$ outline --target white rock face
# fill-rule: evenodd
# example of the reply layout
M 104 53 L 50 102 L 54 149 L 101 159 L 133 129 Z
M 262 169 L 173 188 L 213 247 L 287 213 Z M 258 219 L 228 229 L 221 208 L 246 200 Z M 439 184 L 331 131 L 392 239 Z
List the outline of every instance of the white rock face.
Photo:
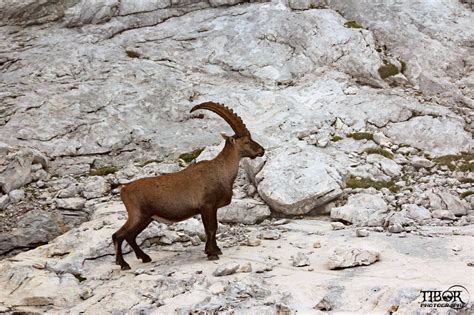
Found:
M 408 144 L 428 152 L 434 157 L 451 154 L 456 154 L 463 151 L 470 151 L 473 144 L 472 136 L 467 131 L 463 129 L 464 125 L 461 121 L 448 118 L 435 118 L 427 116 L 415 117 L 405 122 L 399 122 L 391 124 L 387 128 L 386 134 L 390 137 L 395 139 L 400 143 Z
M 347 246 L 343 247 L 339 247 L 334 249 L 331 255 L 328 259 L 328 265 L 329 269 L 336 269 L 352 267 L 364 265 L 369 265 L 379 260 L 380 256 L 379 252 L 371 249 L 357 248 Z
M 331 210 L 331 218 L 346 221 L 358 226 L 379 226 L 383 224 L 388 211 L 387 205 L 381 196 L 382 195 L 376 195 L 361 193 L 349 197 L 347 204 L 341 207 L 336 207 Z
M 461 102 L 472 108 L 473 93 L 472 89 L 466 89 L 472 82 L 472 78 L 468 75 L 459 80 L 465 73 L 464 61 L 470 50 L 469 39 L 474 30 L 472 22 L 473 12 L 459 1 L 426 1 L 414 2 L 409 0 L 397 1 L 396 8 L 391 2 L 381 2 L 374 7 L 373 3 L 354 0 L 333 0 L 324 2 L 331 8 L 337 10 L 348 19 L 354 20 L 373 31 L 377 39 L 385 43 L 392 54 L 405 62 L 406 66 L 403 74 L 425 94 L 440 98 L 449 103 Z M 423 17 L 414 24 L 412 18 L 416 16 Z M 454 20 L 452 16 L 458 16 Z
M 340 185 L 342 180 L 337 170 L 320 161 L 330 159 L 326 155 L 320 154 L 314 150 L 306 150 L 302 151 L 297 148 L 289 148 L 285 150 L 278 150 L 276 153 L 269 156 L 262 170 L 257 174 L 255 179 L 258 184 L 258 192 L 265 202 L 274 210 L 287 214 L 304 214 L 319 206 L 324 204 L 339 196 L 342 192 Z

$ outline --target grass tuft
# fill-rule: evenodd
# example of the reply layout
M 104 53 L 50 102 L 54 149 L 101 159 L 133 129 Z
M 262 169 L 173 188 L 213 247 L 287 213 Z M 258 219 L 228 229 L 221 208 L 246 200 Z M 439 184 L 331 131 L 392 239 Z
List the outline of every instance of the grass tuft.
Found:
M 373 140 L 373 134 L 368 132 L 354 132 L 349 134 L 348 133 L 347 137 L 352 138 L 356 140 L 362 140 L 364 139 L 369 140 Z
M 459 180 L 461 181 L 460 182 L 464 184 L 467 183 L 474 183 L 474 178 L 463 178 Z
M 87 175 L 92 176 L 105 176 L 117 172 L 118 170 L 116 167 L 112 166 L 104 166 L 106 167 L 101 167 L 96 169 L 90 170 L 89 174 Z
M 143 162 L 138 165 L 141 167 L 143 167 L 149 164 L 154 163 L 159 163 L 163 162 L 162 160 L 152 159 L 150 160 L 148 160 Z
M 352 20 L 345 22 L 344 25 L 346 28 L 363 28 L 363 26 L 361 24 L 354 20 Z
M 451 171 L 458 169 L 463 172 L 474 172 L 474 153 L 462 153 L 457 155 L 447 155 L 435 158 L 433 161 L 438 164 L 447 166 Z M 461 162 L 457 168 L 456 166 L 456 162 Z
M 378 72 L 381 78 L 384 79 L 388 78 L 388 77 L 396 75 L 400 73 L 399 69 L 394 65 L 390 63 L 387 63 L 383 65 L 378 69 Z
M 397 193 L 400 191 L 400 187 L 396 185 L 394 181 L 393 180 L 389 181 L 375 181 L 368 178 L 360 178 L 352 176 L 350 176 L 348 180 L 346 182 L 346 186 L 350 188 L 364 188 L 364 189 L 372 187 L 378 190 L 383 189 L 381 188 L 386 188 L 393 192 L 393 193 Z
M 334 135 L 331 139 L 332 142 L 336 142 L 341 140 L 343 139 L 342 137 L 338 135 Z
M 199 148 L 190 152 L 184 153 L 179 156 L 179 159 L 183 160 L 184 162 L 189 163 L 197 158 L 202 152 L 205 148 L 203 147 L 204 148 Z
M 389 159 L 393 159 L 394 157 L 394 155 L 390 152 L 387 150 L 378 147 L 374 147 L 372 148 L 368 148 L 363 151 L 367 153 L 368 154 L 378 154 L 383 156 Z
M 460 194 L 460 198 L 463 199 L 469 196 L 474 194 L 474 191 L 468 191 L 464 192 Z
M 127 49 L 126 51 L 125 49 L 125 53 L 126 53 L 128 57 L 133 58 L 140 58 L 141 56 L 141 54 L 139 52 Z

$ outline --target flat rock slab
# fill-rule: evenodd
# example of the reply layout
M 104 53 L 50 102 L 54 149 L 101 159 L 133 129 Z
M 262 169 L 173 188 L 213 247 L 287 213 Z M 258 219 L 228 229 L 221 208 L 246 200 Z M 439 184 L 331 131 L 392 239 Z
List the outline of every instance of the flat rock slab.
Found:
M 332 254 L 328 259 L 328 263 L 329 269 L 336 269 L 352 267 L 360 266 L 365 265 L 369 265 L 380 259 L 380 254 L 378 251 L 374 250 L 360 248 L 344 247 L 335 248 Z
M 368 238 L 355 237 L 355 228 L 349 227 L 342 230 L 332 230 L 329 222 L 313 220 L 293 220 L 286 225 L 285 241 L 264 241 L 262 247 L 238 246 L 222 247 L 223 254 L 217 264 L 208 260 L 203 252 L 204 244 L 199 246 L 177 247 L 176 243 L 169 245 L 140 245 L 153 261 L 145 264 L 135 258 L 128 247 L 124 247 L 125 258 L 133 269 L 123 273 L 114 262 L 111 234 L 123 224 L 125 209 L 119 202 L 98 207 L 91 219 L 48 244 L 0 262 L 0 303 L 8 312 L 23 311 L 46 313 L 62 312 L 67 309 L 72 313 L 136 313 L 151 305 L 159 313 L 170 314 L 179 309 L 188 312 L 197 309 L 211 313 L 217 305 L 224 305 L 237 311 L 263 309 L 274 314 L 278 306 L 267 302 L 285 300 L 285 305 L 303 314 L 313 312 L 315 304 L 325 298 L 334 311 L 358 311 L 384 313 L 394 303 L 398 305 L 400 313 L 414 313 L 419 307 L 420 290 L 432 288 L 446 289 L 455 283 L 468 287 L 470 280 L 466 275 L 473 271 L 467 264 L 472 260 L 474 225 L 459 227 L 458 235 L 452 235 L 451 228 L 433 227 L 420 227 L 420 236 L 409 233 L 402 239 L 373 231 Z M 298 257 L 301 249 L 292 245 L 307 240 L 306 248 L 310 251 L 314 242 L 319 241 L 322 245 L 311 258 L 311 269 L 295 267 L 289 257 Z M 328 260 L 338 261 L 337 266 L 368 263 L 378 257 L 377 253 L 362 250 L 371 247 L 384 250 L 380 262 L 362 268 L 329 270 Z M 163 233 L 164 225 L 151 225 L 140 236 L 152 240 Z M 249 233 L 263 232 L 259 226 L 245 226 Z M 344 242 L 351 242 L 351 247 L 337 250 Z M 213 275 L 234 274 L 224 279 Z M 143 295 L 148 291 L 157 302 Z M 304 256 L 309 256 L 309 252 L 303 251 Z M 459 252 L 451 250 L 463 247 Z M 223 245 L 218 236 L 217 243 Z

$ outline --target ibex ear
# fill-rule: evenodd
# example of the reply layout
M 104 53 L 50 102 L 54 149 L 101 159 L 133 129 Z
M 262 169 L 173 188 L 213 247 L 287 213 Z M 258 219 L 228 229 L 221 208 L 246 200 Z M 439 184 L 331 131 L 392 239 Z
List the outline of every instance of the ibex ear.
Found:
M 227 135 L 223 132 L 221 132 L 221 136 L 227 141 L 228 141 L 233 144 L 235 143 L 235 139 L 232 137 Z

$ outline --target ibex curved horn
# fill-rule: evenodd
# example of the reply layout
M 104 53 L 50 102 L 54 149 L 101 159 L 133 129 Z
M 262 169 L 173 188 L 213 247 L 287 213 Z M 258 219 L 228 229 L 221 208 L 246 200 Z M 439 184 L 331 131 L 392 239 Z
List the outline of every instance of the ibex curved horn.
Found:
M 206 109 L 211 111 L 217 114 L 223 118 L 231 127 L 235 133 L 239 137 L 251 135 L 241 118 L 237 114 L 233 112 L 233 110 L 221 104 L 212 102 L 204 102 L 193 107 L 190 112 L 192 112 L 198 109 Z

